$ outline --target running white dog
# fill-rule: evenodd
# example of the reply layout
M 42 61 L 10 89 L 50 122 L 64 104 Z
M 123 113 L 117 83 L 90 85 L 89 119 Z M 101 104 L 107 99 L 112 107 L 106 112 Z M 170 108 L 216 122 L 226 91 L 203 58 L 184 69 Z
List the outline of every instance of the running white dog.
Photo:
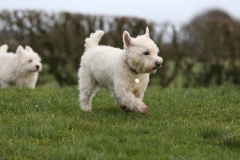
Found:
M 38 78 L 38 74 L 42 69 L 41 59 L 39 58 L 38 54 L 33 51 L 31 47 L 27 46 L 26 45 L 25 49 L 21 46 L 20 45 L 17 49 L 16 54 L 12 53 L 7 53 L 8 46 L 3 44 L 0 48 L 0 83 L 2 88 L 9 88 L 13 85 L 20 87 L 36 88 L 35 87 Z
M 147 27 L 145 35 L 142 35 L 135 38 L 130 37 L 129 33 L 126 30 L 123 34 L 124 49 L 115 48 L 108 46 L 99 46 L 98 43 L 105 32 L 99 30 L 94 33 L 88 38 L 85 41 L 85 46 L 86 48 L 85 52 L 81 58 L 80 68 L 78 73 L 79 81 L 79 85 L 80 95 L 79 97 L 81 109 L 85 111 L 91 111 L 91 102 L 99 85 L 100 85 L 108 89 L 113 97 L 114 97 L 116 102 L 120 107 L 122 109 L 126 111 L 138 110 L 143 114 L 147 114 L 149 110 L 148 108 L 142 101 L 146 89 L 149 82 L 149 75 L 150 73 L 154 74 L 161 65 L 163 63 L 163 59 L 160 57 L 158 55 L 159 50 L 155 43 L 151 40 L 149 36 L 149 31 Z

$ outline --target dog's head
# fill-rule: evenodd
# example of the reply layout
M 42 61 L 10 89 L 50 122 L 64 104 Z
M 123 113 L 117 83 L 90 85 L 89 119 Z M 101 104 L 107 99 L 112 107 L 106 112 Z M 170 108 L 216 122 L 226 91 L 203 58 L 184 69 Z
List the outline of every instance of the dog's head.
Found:
M 40 72 L 42 69 L 41 59 L 40 58 L 36 52 L 34 52 L 32 48 L 28 46 L 25 47 L 25 50 L 22 46 L 18 46 L 16 53 L 18 57 L 18 64 L 17 64 L 21 72 L 31 73 L 36 72 Z
M 156 73 L 158 68 L 160 68 L 163 62 L 162 58 L 158 56 L 159 49 L 158 48 L 154 42 L 149 36 L 149 30 L 147 26 L 146 31 L 147 32 L 143 35 L 135 37 L 137 38 L 132 38 L 126 30 L 123 34 L 123 38 L 124 48 L 126 52 L 127 62 L 130 66 L 133 69 L 137 71 L 135 72 L 142 73 L 150 73 L 154 74 Z

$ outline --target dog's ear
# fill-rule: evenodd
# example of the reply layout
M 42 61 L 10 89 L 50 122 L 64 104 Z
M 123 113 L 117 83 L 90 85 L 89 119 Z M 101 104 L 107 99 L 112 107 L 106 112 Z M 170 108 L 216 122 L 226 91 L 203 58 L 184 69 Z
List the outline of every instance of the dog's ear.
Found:
M 130 47 L 131 43 L 131 38 L 128 32 L 126 31 L 124 31 L 123 36 L 124 48 L 126 48 Z
M 33 50 L 30 46 L 26 46 L 25 49 L 26 51 L 30 51 L 33 52 Z
M 9 45 L 5 44 L 1 46 L 0 49 L 0 53 L 3 52 L 7 52 L 8 48 L 8 46 Z
M 147 26 L 146 29 L 145 36 L 149 38 L 149 28 Z
M 24 50 L 24 48 L 20 45 L 19 45 L 16 51 L 16 54 L 22 54 Z

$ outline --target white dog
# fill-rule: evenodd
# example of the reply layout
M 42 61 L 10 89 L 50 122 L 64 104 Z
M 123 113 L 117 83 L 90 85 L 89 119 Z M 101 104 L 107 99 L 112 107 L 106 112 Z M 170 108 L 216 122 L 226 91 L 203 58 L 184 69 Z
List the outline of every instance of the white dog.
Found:
M 109 90 L 111 94 L 115 99 L 116 103 L 120 106 L 120 108 L 126 111 L 138 110 L 143 114 L 147 114 L 149 110 L 147 106 L 142 102 L 143 97 L 149 81 L 149 75 L 150 73 L 154 74 L 161 65 L 163 63 L 163 59 L 160 57 L 158 55 L 159 50 L 155 43 L 151 40 L 149 36 L 149 31 L 147 27 L 145 35 L 142 35 L 135 38 L 130 37 L 129 33 L 126 30 L 123 34 L 124 49 L 115 48 L 108 46 L 99 46 L 98 43 L 105 32 L 99 30 L 97 31 L 85 40 L 85 45 L 86 49 L 85 52 L 81 58 L 80 68 L 78 73 L 79 81 L 79 85 L 80 95 L 79 97 L 81 109 L 85 111 L 91 111 L 91 102 L 99 85 L 104 87 Z
M 33 51 L 31 47 L 27 46 L 26 45 L 25 49 L 21 46 L 20 45 L 17 49 L 16 54 L 12 53 L 7 53 L 8 46 L 3 44 L 0 48 L 0 83 L 2 88 L 8 88 L 14 85 L 21 87 L 35 88 L 36 83 L 38 78 L 38 74 L 42 69 L 41 59 L 39 58 L 38 54 Z

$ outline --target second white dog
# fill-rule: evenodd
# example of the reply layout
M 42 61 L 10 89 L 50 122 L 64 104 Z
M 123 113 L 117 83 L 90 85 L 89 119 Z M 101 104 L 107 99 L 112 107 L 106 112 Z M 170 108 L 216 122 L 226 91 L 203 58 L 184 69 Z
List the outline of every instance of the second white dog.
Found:
M 91 111 L 91 102 L 99 85 L 100 85 L 108 89 L 113 97 L 114 97 L 116 102 L 120 107 L 122 109 L 126 111 L 138 110 L 143 114 L 147 114 L 149 110 L 147 106 L 142 102 L 144 95 L 146 89 L 149 81 L 149 73 L 156 73 L 157 69 L 160 68 L 162 63 L 163 63 L 163 59 L 157 55 L 159 50 L 155 43 L 151 40 L 149 36 L 149 31 L 147 27 L 145 34 L 134 38 L 130 37 L 129 33 L 125 31 L 123 34 L 123 38 L 124 48 L 123 50 L 116 48 L 108 46 L 99 46 L 98 43 L 105 32 L 99 30 L 94 33 L 88 38 L 85 40 L 85 44 L 86 50 L 81 59 L 80 67 L 78 75 L 79 79 L 80 101 L 81 109 L 85 111 Z
M 40 58 L 37 53 L 35 53 L 31 47 L 27 46 L 26 45 L 25 49 L 21 46 L 20 45 L 17 49 L 16 54 L 12 53 L 7 53 L 8 46 L 3 44 L 0 48 L 0 83 L 2 88 L 8 88 L 12 86 L 13 85 L 20 87 L 36 88 L 35 87 L 36 83 L 38 79 L 38 74 L 42 69 L 41 59 Z

